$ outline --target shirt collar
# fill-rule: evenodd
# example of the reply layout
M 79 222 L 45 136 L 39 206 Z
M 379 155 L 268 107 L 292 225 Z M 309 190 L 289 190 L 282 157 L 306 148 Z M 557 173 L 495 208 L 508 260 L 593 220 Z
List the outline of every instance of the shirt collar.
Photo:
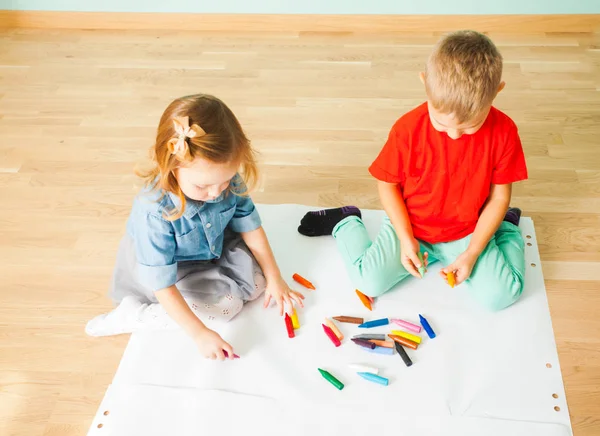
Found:
M 213 200 L 205 201 L 206 202 L 192 200 L 186 197 L 185 211 L 184 209 L 183 215 L 185 218 L 190 219 L 197 215 L 206 203 L 217 203 L 223 200 L 226 190 L 217 197 Z M 168 194 L 171 201 L 176 209 L 180 210 L 181 206 L 181 202 L 179 198 L 175 193 L 169 192 Z

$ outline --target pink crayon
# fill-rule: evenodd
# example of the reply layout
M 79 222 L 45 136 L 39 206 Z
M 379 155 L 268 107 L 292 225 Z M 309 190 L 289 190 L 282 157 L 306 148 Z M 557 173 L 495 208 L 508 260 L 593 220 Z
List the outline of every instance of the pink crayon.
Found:
M 399 319 L 390 319 L 390 321 L 400 326 L 412 331 L 419 333 L 421 330 L 421 326 L 416 325 L 406 321 Z
M 225 350 L 223 350 L 223 351 L 225 358 L 229 358 L 228 352 Z M 241 357 L 239 356 L 238 355 L 234 353 L 233 357 L 235 358 L 233 359 L 238 359 Z

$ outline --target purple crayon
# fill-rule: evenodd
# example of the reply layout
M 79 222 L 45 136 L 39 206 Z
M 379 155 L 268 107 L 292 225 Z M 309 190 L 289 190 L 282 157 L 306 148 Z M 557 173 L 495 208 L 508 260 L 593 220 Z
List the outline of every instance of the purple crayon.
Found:
M 377 346 L 373 343 L 367 340 L 355 338 L 350 339 L 356 344 L 362 347 L 373 349 Z
M 223 351 L 225 358 L 229 358 L 228 352 L 225 350 L 223 350 Z M 233 357 L 234 359 L 238 359 L 241 357 L 236 354 L 234 354 Z

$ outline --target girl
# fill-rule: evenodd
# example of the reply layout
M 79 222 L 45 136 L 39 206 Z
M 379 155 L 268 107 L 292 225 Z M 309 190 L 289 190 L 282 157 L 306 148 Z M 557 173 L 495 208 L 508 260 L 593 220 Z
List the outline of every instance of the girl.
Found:
M 91 336 L 101 336 L 132 332 L 140 329 L 172 327 L 175 322 L 192 336 L 204 357 L 223 360 L 227 354 L 232 360 L 235 350 L 215 332 L 208 329 L 199 317 L 204 316 L 210 321 L 217 319 L 228 321 L 240 312 L 244 303 L 255 299 L 265 291 L 264 307 L 274 298 L 282 315 L 285 304 L 291 305 L 293 301 L 303 307 L 301 294 L 291 290 L 281 276 L 255 206 L 248 194 L 248 187 L 256 183 L 257 169 L 253 150 L 236 117 L 222 101 L 209 95 L 195 95 L 177 99 L 168 106 L 161 118 L 155 144 L 151 149 L 153 166 L 146 172 L 137 173 L 145 180 L 145 186 L 135 199 L 127 225 L 127 232 L 120 244 L 113 276 L 111 296 L 119 307 L 90 321 L 85 330 Z

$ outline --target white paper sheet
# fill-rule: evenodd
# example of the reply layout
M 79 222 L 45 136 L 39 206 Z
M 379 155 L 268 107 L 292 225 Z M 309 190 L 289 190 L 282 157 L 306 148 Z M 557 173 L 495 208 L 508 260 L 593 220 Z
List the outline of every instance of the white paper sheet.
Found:
M 309 208 L 289 204 L 284 206 L 258 206 L 283 274 L 289 280 L 295 271 L 315 283 L 317 291 L 306 291 L 306 308 L 299 312 L 301 327 L 295 339 L 288 339 L 283 321 L 275 309 L 263 310 L 260 302 L 250 304 L 230 323 L 219 327 L 219 331 L 243 358 L 235 361 L 213 362 L 200 358 L 192 341 L 179 330 L 133 334 L 116 375 L 90 431 L 89 435 L 108 434 L 116 436 L 167 434 L 179 435 L 212 433 L 211 422 L 245 421 L 242 430 L 265 434 L 267 427 L 257 409 L 269 408 L 269 426 L 290 435 L 317 434 L 356 434 L 368 432 L 434 435 L 571 435 L 571 429 L 532 221 L 524 218 L 521 225 L 524 235 L 528 235 L 526 285 L 522 299 L 510 308 L 494 314 L 478 307 L 460 286 L 451 290 L 437 274 L 440 265 L 432 265 L 424 280 L 410 279 L 377 300 L 373 312 L 367 312 L 356 296 L 339 258 L 332 238 L 306 238 L 295 232 L 298 221 Z M 322 332 L 322 318 L 340 315 L 360 316 L 369 319 L 396 317 L 417 323 L 419 312 L 426 316 L 439 336 L 431 340 L 423 333 L 423 343 L 416 351 L 408 350 L 414 364 L 408 369 L 398 357 L 369 354 L 346 339 L 337 350 Z M 391 380 L 386 388 L 362 380 L 347 367 L 349 363 L 366 363 L 381 369 L 380 374 Z M 384 213 L 380 211 L 362 212 L 369 231 L 375 236 Z M 320 377 L 317 367 L 327 369 L 347 386 L 340 392 Z M 366 331 L 349 324 L 338 324 L 347 337 Z M 217 434 L 239 434 L 240 429 L 219 425 Z M 356 420 L 357 414 L 379 416 L 374 420 Z M 377 333 L 389 332 L 391 326 L 368 330 Z M 99 430 L 97 426 L 101 421 L 107 423 Z M 110 408 L 108 418 L 101 413 Z

